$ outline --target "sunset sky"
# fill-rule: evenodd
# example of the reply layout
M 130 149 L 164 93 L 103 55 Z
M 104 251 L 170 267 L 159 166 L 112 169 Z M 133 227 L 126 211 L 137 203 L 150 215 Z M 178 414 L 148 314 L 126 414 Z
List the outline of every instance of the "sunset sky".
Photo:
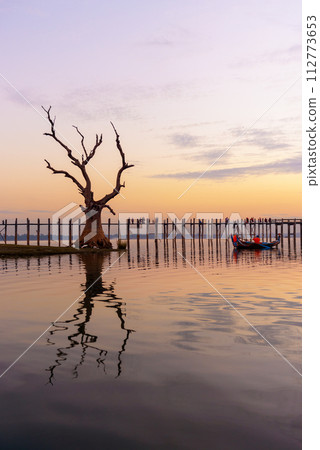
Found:
M 0 1 L 0 35 L 1 57 L 0 81 L 1 109 L 1 188 L 0 219 L 48 217 L 70 202 L 84 203 L 71 181 L 46 169 L 45 158 L 56 168 L 68 170 L 80 178 L 61 147 L 42 134 L 49 130 L 40 105 L 51 106 L 60 137 L 80 152 L 81 146 L 73 125 L 77 125 L 86 138 L 88 145 L 93 145 L 96 133 L 103 133 L 104 143 L 98 150 L 90 169 L 97 197 L 111 191 L 120 162 L 110 121 L 116 125 L 128 161 L 136 166 L 125 172 L 126 189 L 111 204 L 115 212 L 174 212 L 178 215 L 188 212 L 221 212 L 229 216 L 233 211 L 245 216 L 301 217 L 301 43 L 301 2 L 296 0 L 270 1 L 163 0 L 75 1 Z M 186 190 L 205 170 L 206 172 L 191 188 Z

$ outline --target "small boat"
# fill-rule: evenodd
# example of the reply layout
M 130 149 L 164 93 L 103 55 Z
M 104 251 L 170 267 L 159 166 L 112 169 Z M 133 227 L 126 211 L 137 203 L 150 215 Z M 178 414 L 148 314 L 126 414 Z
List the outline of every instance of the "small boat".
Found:
M 230 236 L 234 247 L 237 249 L 269 249 L 274 248 L 278 246 L 280 242 L 280 234 L 278 235 L 278 239 L 274 241 L 270 242 L 262 242 L 258 243 L 241 239 L 237 234 L 235 234 Z

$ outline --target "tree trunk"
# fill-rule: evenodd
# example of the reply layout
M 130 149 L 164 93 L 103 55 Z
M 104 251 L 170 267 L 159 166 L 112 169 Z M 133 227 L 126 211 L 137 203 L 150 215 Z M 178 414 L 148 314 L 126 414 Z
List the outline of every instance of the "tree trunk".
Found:
M 97 210 L 93 208 L 86 212 L 86 223 L 83 231 L 79 239 L 79 248 L 85 247 L 96 248 L 108 249 L 112 249 L 112 245 L 109 239 L 105 235 L 102 227 L 101 218 L 101 208 Z

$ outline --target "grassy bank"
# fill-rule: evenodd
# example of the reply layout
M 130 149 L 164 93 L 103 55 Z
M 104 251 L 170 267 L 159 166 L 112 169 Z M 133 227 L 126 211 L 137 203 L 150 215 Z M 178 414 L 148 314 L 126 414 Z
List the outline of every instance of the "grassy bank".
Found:
M 83 249 L 78 249 L 71 247 L 31 246 L 24 245 L 4 244 L 0 244 L 0 257 L 17 256 L 15 257 L 24 256 L 39 256 L 52 255 L 69 254 L 92 253 L 103 252 L 118 251 L 116 250 L 92 249 L 87 248 Z

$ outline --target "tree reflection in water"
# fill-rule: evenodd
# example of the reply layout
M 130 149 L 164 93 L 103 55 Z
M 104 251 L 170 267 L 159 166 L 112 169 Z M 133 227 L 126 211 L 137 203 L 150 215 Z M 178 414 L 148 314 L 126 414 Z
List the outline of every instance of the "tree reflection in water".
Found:
M 88 333 L 87 328 L 93 313 L 95 302 L 103 302 L 106 308 L 114 308 L 119 321 L 120 327 L 125 333 L 121 347 L 118 351 L 117 360 L 117 377 L 121 376 L 122 368 L 122 355 L 125 351 L 130 334 L 135 331 L 127 328 L 125 322 L 125 302 L 115 294 L 115 280 L 105 287 L 102 277 L 102 270 L 106 255 L 99 253 L 94 254 L 81 254 L 79 257 L 85 269 L 86 275 L 86 281 L 83 285 L 84 297 L 79 303 L 77 311 L 71 319 L 55 322 L 47 340 L 48 345 L 56 345 L 54 341 L 54 336 L 59 332 L 67 333 L 68 345 L 57 348 L 55 362 L 46 371 L 50 373 L 48 383 L 53 384 L 55 377 L 55 373 L 57 368 L 67 361 L 70 354 L 70 350 L 79 345 L 81 346 L 81 354 L 79 362 L 73 367 L 73 374 L 74 378 L 78 378 L 79 374 L 79 368 L 84 364 L 88 349 L 95 350 L 97 354 L 96 360 L 98 368 L 102 368 L 105 373 L 106 371 L 105 361 L 107 357 L 108 349 L 99 347 L 99 336 Z

